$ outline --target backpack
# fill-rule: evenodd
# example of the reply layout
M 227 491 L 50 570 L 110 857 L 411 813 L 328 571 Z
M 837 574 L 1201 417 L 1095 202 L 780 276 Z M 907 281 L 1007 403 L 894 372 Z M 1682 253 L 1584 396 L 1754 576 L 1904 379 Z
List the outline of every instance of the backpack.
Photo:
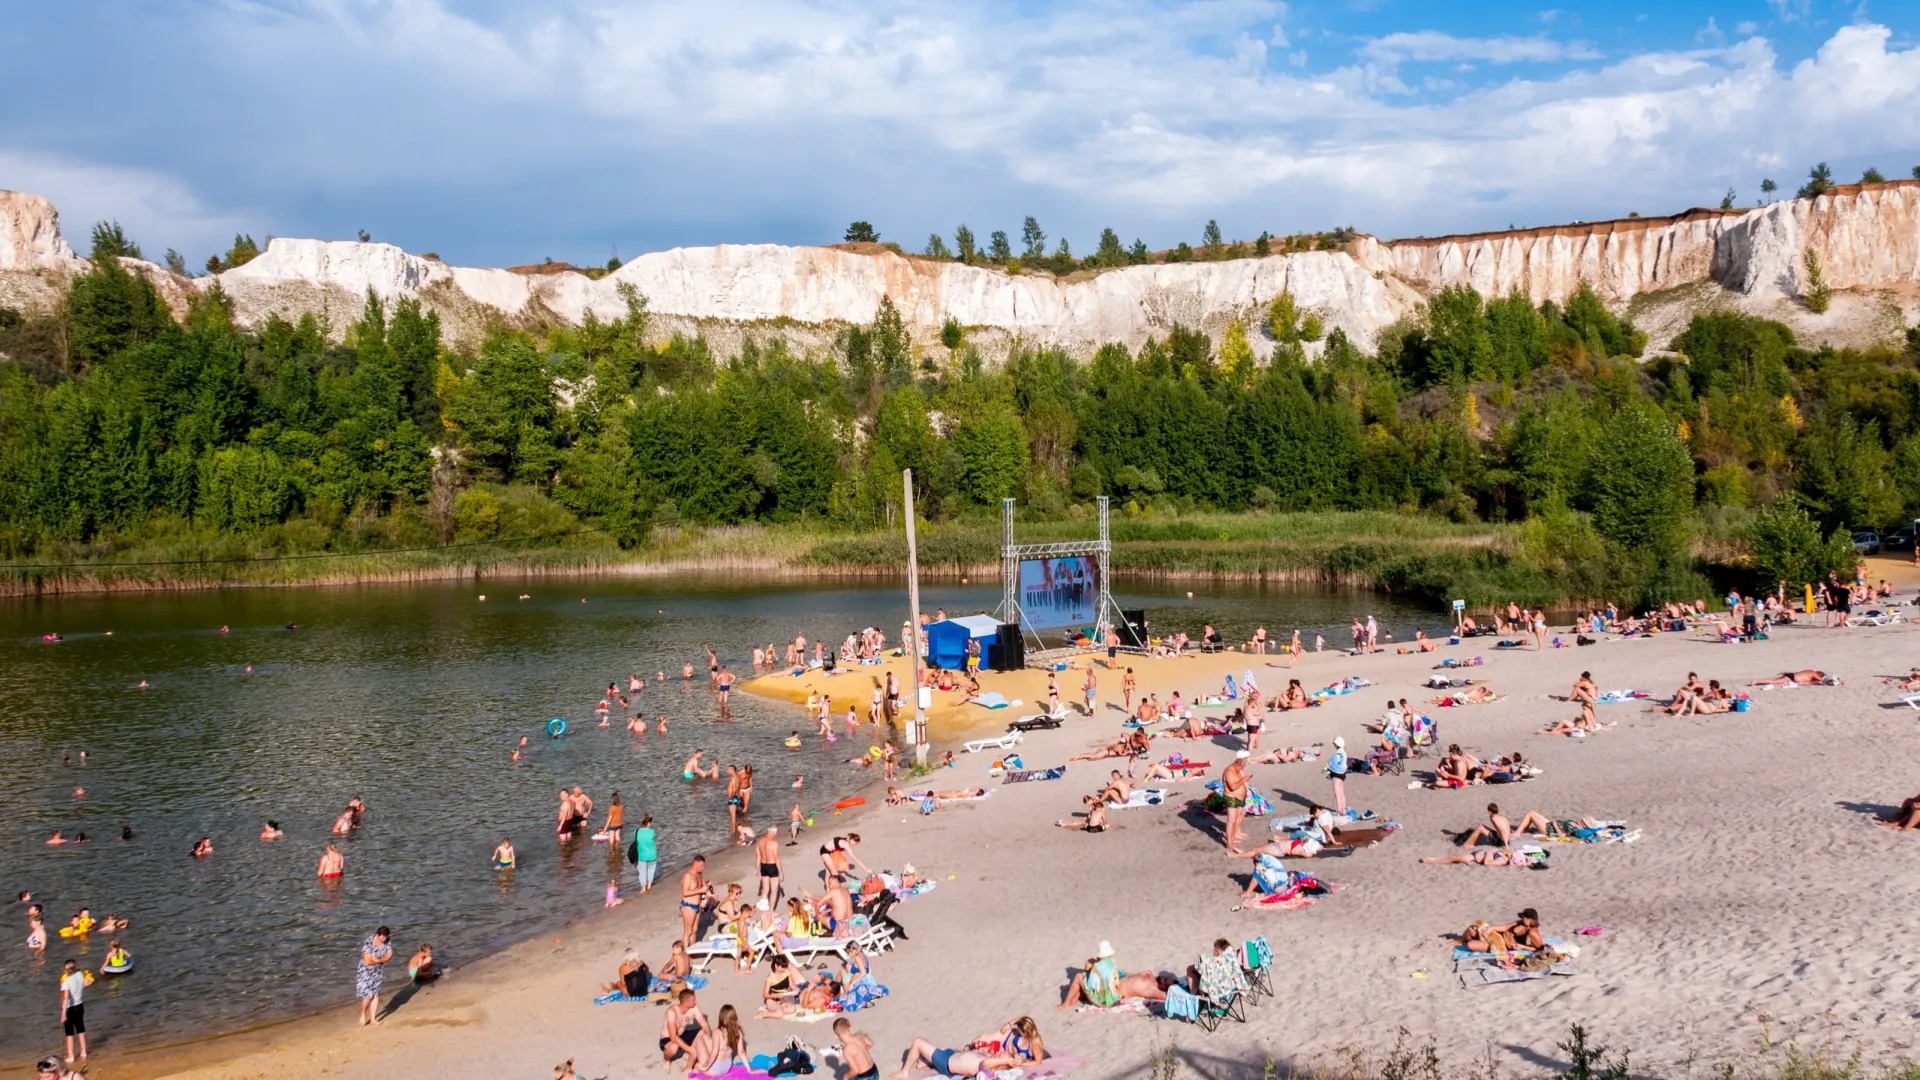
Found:
M 815 1071 L 807 1046 L 796 1037 L 792 1037 L 786 1047 L 781 1050 L 768 1070 L 769 1076 L 810 1075 Z
M 625 852 L 626 861 L 630 864 L 637 865 L 638 860 L 637 841 L 637 834 L 630 839 Z

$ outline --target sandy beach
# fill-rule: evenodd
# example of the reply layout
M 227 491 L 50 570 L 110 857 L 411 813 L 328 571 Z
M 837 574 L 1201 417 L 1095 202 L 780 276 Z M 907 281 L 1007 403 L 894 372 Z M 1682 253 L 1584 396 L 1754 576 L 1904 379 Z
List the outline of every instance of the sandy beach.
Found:
M 1726 645 L 1691 632 L 1557 650 L 1496 652 L 1484 638 L 1428 655 L 1309 653 L 1291 674 L 1310 689 L 1356 674 L 1374 685 L 1311 709 L 1271 715 L 1261 747 L 1320 747 L 1341 735 L 1357 754 L 1375 740 L 1363 730 L 1391 697 L 1427 702 L 1423 681 L 1442 657 L 1485 657 L 1469 674 L 1502 695 L 1491 705 L 1433 709 L 1441 739 L 1483 756 L 1519 751 L 1543 770 L 1530 782 L 1447 791 L 1408 786 L 1432 768 L 1431 753 L 1399 776 L 1354 776 L 1347 801 L 1401 827 L 1376 846 L 1288 864 L 1342 887 L 1301 910 L 1235 910 L 1250 863 L 1225 857 L 1217 819 L 1185 809 L 1203 781 L 1178 782 L 1165 805 L 1113 811 L 1105 835 L 1054 829 L 1117 763 L 1074 762 L 1064 780 L 1003 786 L 986 774 L 990 754 L 957 754 L 957 768 L 900 786 L 989 787 L 991 796 L 929 813 L 881 805 L 878 773 L 866 807 L 821 820 L 785 853 L 790 881 L 819 889 L 817 845 L 837 832 L 860 831 L 867 864 L 896 870 L 909 861 L 938 886 L 894 910 L 912 938 L 874 963 L 891 996 L 852 1017 L 890 1073 L 913 1036 L 954 1047 L 1026 1014 L 1084 1078 L 1142 1074 L 1155 1049 L 1172 1045 L 1191 1076 L 1259 1076 L 1270 1061 L 1303 1066 L 1354 1047 L 1378 1055 L 1402 1028 L 1455 1063 L 1491 1062 L 1510 1075 L 1544 1072 L 1566 1058 L 1556 1046 L 1578 1022 L 1603 1044 L 1632 1051 L 1637 1072 L 1673 1075 L 1751 1053 L 1762 1036 L 1883 1058 L 1915 1052 L 1920 931 L 1894 907 L 1920 885 L 1919 836 L 1877 828 L 1872 820 L 1920 789 L 1920 719 L 1881 678 L 1906 674 L 1920 656 L 1920 626 L 1825 630 L 1818 615 L 1758 643 Z M 657 967 L 677 933 L 674 881 L 663 864 L 662 890 L 614 909 L 469 965 L 407 999 L 376 1029 L 356 1030 L 350 1005 L 272 1027 L 135 1053 L 100 1044 L 90 1076 L 229 1078 L 444 1076 L 548 1077 L 556 1063 L 573 1057 L 585 1078 L 659 1075 L 660 1006 L 591 1003 L 629 945 Z M 1275 946 L 1277 997 L 1215 1033 L 1149 1015 L 1054 1011 L 1070 975 L 1108 939 L 1125 971 L 1181 972 L 1218 936 L 1237 941 L 1260 934 Z M 1522 907 L 1538 908 L 1547 934 L 1579 942 L 1574 976 L 1467 989 L 1453 977 L 1448 936 L 1478 918 L 1507 922 Z M 1639 836 L 1632 843 L 1553 844 L 1549 871 L 1419 863 L 1455 850 L 1444 833 L 1483 821 L 1489 800 L 1513 816 L 1624 819 Z M 1647 690 L 1664 699 L 1692 670 L 1732 686 L 1809 666 L 1844 678 L 1837 687 L 1753 688 L 1751 712 L 1668 718 L 1639 701 L 1597 706 L 1604 730 L 1580 739 L 1536 733 L 1578 709 L 1562 700 L 1583 669 L 1605 690 Z M 1076 712 L 1061 730 L 1031 734 L 1018 749 L 1029 767 L 1054 766 L 1119 735 L 1120 672 L 1099 668 L 1100 707 L 1080 716 L 1080 671 L 1060 673 L 1062 696 Z M 1228 654 L 1167 660 L 1131 657 L 1142 693 L 1209 693 L 1250 668 L 1270 696 L 1290 678 L 1285 657 Z M 1031 707 L 991 713 L 936 694 L 938 750 L 1044 704 L 1046 673 L 1032 670 L 981 679 Z M 1330 795 L 1320 761 L 1255 766 L 1254 782 L 1281 811 Z M 710 1015 L 727 1002 L 751 1017 L 764 971 L 737 976 L 720 963 L 699 1000 Z M 818 1048 L 834 1042 L 828 1025 L 745 1019 L 751 1052 L 772 1052 L 795 1034 Z M 1155 738 L 1155 759 L 1177 751 L 1224 767 L 1241 740 Z M 753 883 L 747 853 L 735 848 L 709 864 L 710 881 Z M 773 675 L 748 684 L 751 691 L 803 701 L 812 680 Z M 824 681 L 864 703 L 872 667 Z M 762 760 L 776 776 L 781 748 L 774 741 Z M 341 957 L 342 996 L 352 984 L 351 958 Z M 1267 821 L 1249 818 L 1248 836 L 1264 838 Z

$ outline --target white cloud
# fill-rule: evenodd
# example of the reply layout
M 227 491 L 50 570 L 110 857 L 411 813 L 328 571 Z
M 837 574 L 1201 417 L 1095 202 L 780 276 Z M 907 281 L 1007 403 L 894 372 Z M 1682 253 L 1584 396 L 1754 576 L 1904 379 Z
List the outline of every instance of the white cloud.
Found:
M 40 194 L 49 199 L 61 215 L 61 230 L 78 253 L 86 255 L 91 227 L 98 220 L 117 220 L 142 247 L 143 255 L 157 264 L 168 247 L 189 251 L 225 250 L 235 231 L 247 231 L 247 226 L 230 212 L 209 209 L 183 180 L 155 170 L 86 163 L 55 155 L 0 149 L 0 186 Z
M 130 122 L 154 126 L 201 114 L 244 136 L 244 153 L 217 140 L 162 167 L 30 173 L 0 153 L 0 185 L 45 189 L 74 220 L 116 214 L 142 238 L 205 235 L 222 246 L 235 228 L 196 199 L 180 175 L 268 211 L 248 216 L 254 232 L 301 212 L 332 214 L 310 230 L 345 235 L 357 226 L 456 258 L 525 261 L 550 252 L 524 246 L 551 236 L 606 238 L 609 222 L 645 230 L 647 242 L 825 238 L 819 224 L 866 216 L 895 239 L 968 220 L 981 234 L 1035 212 L 1082 251 L 1103 224 L 1160 244 L 1192 235 L 1208 216 L 1241 236 L 1350 222 L 1380 232 L 1434 232 L 1679 207 L 1756 183 L 1762 166 L 1883 155 L 1920 144 L 1920 51 L 1889 48 L 1889 30 L 1869 23 L 1837 29 L 1814 56 L 1787 67 L 1766 40 L 1650 51 L 1603 63 L 1590 47 L 1539 37 L 1457 37 L 1425 30 L 1365 41 L 1346 67 L 1309 72 L 1305 50 L 1289 51 L 1282 3 L 1224 0 L 1175 8 L 1136 0 L 1092 0 L 1076 5 L 937 4 L 930 0 L 779 2 L 560 0 L 544 5 L 493 4 L 486 22 L 449 0 L 287 0 L 273 7 L 228 3 L 189 28 L 216 63 L 172 58 L 211 81 L 203 95 L 129 102 Z M 1414 93 L 1396 67 L 1409 62 L 1445 62 L 1444 101 Z M 1559 64 L 1549 74 L 1499 75 L 1529 63 Z M 385 200 L 393 225 L 361 208 Z
M 1564 44 L 1545 37 L 1515 37 L 1463 38 L 1436 31 L 1397 32 L 1371 40 L 1361 49 L 1361 54 L 1375 61 L 1390 65 L 1409 60 L 1420 61 L 1477 60 L 1498 64 L 1596 59 L 1599 55 L 1587 46 Z

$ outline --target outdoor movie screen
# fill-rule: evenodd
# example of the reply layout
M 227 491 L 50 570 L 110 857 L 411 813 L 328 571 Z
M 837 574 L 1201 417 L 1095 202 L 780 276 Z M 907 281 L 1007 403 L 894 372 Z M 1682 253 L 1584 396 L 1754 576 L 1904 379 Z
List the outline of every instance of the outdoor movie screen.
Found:
M 1092 624 L 1097 614 L 1098 589 L 1095 560 L 1091 555 L 1058 558 L 1021 560 L 1019 572 L 1022 610 L 1028 625 L 1038 629 Z

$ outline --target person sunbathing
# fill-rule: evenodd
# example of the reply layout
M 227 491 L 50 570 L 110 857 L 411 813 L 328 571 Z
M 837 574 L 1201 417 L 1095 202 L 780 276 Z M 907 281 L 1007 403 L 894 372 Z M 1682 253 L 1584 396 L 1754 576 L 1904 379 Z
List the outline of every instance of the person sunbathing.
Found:
M 1056 822 L 1057 827 L 1093 833 L 1106 832 L 1107 824 L 1105 803 L 1098 797 L 1093 795 L 1083 796 L 1083 802 L 1088 808 L 1084 816 L 1061 819 Z
M 1064 1010 L 1083 1004 L 1107 1007 L 1127 998 L 1165 1001 L 1165 991 L 1160 988 L 1156 975 L 1150 972 L 1124 973 L 1119 969 L 1110 944 L 1104 941 L 1100 943 L 1099 955 L 1086 961 L 1081 972 L 1075 974 L 1068 987 L 1062 1003 L 1058 1008 Z
M 1437 647 L 1425 634 L 1423 630 L 1416 629 L 1416 650 L 1420 653 L 1427 653 L 1437 651 Z
M 1458 744 L 1450 744 L 1448 752 L 1436 765 L 1434 787 L 1462 788 L 1470 782 L 1470 772 L 1479 766 L 1478 760 L 1463 752 Z
M 985 788 L 969 788 L 965 789 L 938 790 L 929 791 L 925 794 L 937 801 L 966 800 L 983 797 L 986 793 Z
M 1905 691 L 1920 690 L 1920 668 L 1912 668 L 1908 677 L 1902 678 L 1889 677 L 1883 680 L 1884 683 L 1894 685 L 1899 689 Z
M 1312 703 L 1298 679 L 1290 679 L 1285 691 L 1267 705 L 1270 710 L 1283 711 L 1308 708 Z
M 1130 798 L 1132 791 L 1132 785 L 1122 775 L 1118 770 L 1113 770 L 1110 775 L 1110 780 L 1100 793 L 1102 801 L 1118 806 L 1126 804 Z
M 1123 738 L 1096 751 L 1069 757 L 1068 761 L 1084 761 L 1099 760 L 1104 758 L 1129 756 L 1129 741 Z
M 1491 952 L 1530 951 L 1544 946 L 1535 909 L 1529 908 L 1523 910 L 1512 924 L 1494 925 L 1479 919 L 1459 935 L 1459 944 L 1472 952 L 1483 953 Z
M 1307 756 L 1305 752 L 1296 747 L 1286 747 L 1288 748 L 1277 749 L 1253 761 L 1257 764 L 1282 763 L 1290 763 L 1304 760 Z
M 1443 856 L 1426 857 L 1419 860 L 1424 864 L 1467 864 L 1496 867 L 1507 867 L 1522 859 L 1522 856 L 1513 855 L 1503 849 L 1489 848 Z
M 1547 836 L 1552 828 L 1552 822 L 1536 811 L 1528 811 L 1517 826 L 1502 814 L 1497 803 L 1489 803 L 1487 807 L 1488 821 L 1463 832 L 1456 841 L 1457 845 L 1466 848 L 1473 848 L 1484 839 L 1494 838 L 1502 848 L 1510 846 L 1513 836 L 1533 832 Z
M 1904 800 L 1895 815 L 1889 819 L 1883 819 L 1878 823 L 1882 826 L 1899 831 L 1910 831 L 1920 824 L 1920 795 Z
M 1468 686 L 1463 692 L 1438 696 L 1430 699 L 1430 703 L 1443 707 L 1451 707 L 1459 705 L 1487 703 L 1496 700 L 1497 696 L 1490 688 L 1484 685 Z
M 1840 681 L 1827 672 L 1814 669 L 1804 669 L 1796 671 L 1784 672 L 1778 678 L 1754 680 L 1750 685 L 1759 686 L 1824 685 L 1830 686 L 1840 685 Z

